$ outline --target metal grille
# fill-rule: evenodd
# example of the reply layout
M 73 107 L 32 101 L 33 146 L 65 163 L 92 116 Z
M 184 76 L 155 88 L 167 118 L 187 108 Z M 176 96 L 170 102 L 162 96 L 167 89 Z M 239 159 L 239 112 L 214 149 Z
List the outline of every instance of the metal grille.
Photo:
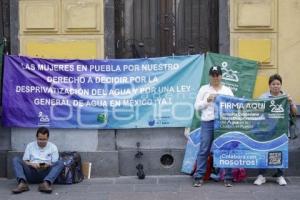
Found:
M 115 0 L 115 5 L 116 57 L 119 58 L 155 57 L 159 56 L 188 54 L 203 53 L 207 51 L 218 52 L 218 0 Z
M 9 15 L 10 17 L 9 6 L 9 0 L 0 0 L 0 43 L 4 42 L 4 39 L 6 44 L 5 47 L 5 52 L 8 52 L 9 50 L 10 32 L 10 22 Z
M 3 52 L 0 53 L 1 56 L 2 54 L 3 53 L 7 53 L 9 52 L 10 30 L 10 22 L 9 15 L 10 17 L 9 6 L 9 0 L 0 0 L 0 44 L 5 46 Z M 3 64 L 3 57 L 0 57 L 1 61 L 0 64 L 0 97 L 2 101 L 2 92 L 3 76 L 3 67 L 1 64 L 2 62 Z M 1 100 L 0 102 L 0 106 L 2 106 L 2 102 Z

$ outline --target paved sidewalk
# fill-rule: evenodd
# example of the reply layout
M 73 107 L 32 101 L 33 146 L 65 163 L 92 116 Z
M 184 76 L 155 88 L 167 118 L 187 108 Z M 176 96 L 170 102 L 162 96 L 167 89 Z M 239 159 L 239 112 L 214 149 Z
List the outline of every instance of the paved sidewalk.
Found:
M 245 200 L 282 200 L 300 200 L 300 177 L 287 177 L 288 186 L 280 186 L 275 183 L 275 179 L 271 182 L 272 177 L 267 180 L 271 180 L 262 186 L 256 186 L 252 184 L 254 178 L 250 178 L 245 182 L 236 184 L 231 188 L 224 187 L 223 183 L 210 181 L 206 182 L 202 187 L 198 188 L 192 187 L 192 178 L 189 176 L 182 176 L 150 176 L 143 180 L 139 180 L 135 177 L 101 178 L 94 178 L 89 180 L 85 180 L 81 183 L 72 185 L 53 185 L 54 190 L 52 194 L 45 194 L 38 192 L 38 185 L 30 184 L 30 191 L 17 195 L 11 194 L 11 190 L 16 186 L 15 180 L 9 179 L 0 179 L 0 200 L 16 200 L 20 199 L 25 200 L 96 200 L 203 200 L 232 200 L 236 199 Z

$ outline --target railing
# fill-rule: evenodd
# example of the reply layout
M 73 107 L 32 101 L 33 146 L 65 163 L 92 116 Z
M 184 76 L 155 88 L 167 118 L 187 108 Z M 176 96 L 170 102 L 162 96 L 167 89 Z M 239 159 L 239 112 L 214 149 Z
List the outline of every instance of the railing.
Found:
M 170 55 L 175 54 L 190 54 L 203 53 L 207 51 L 218 52 L 218 0 L 115 0 L 115 4 L 116 58 L 143 57 L 153 57 Z

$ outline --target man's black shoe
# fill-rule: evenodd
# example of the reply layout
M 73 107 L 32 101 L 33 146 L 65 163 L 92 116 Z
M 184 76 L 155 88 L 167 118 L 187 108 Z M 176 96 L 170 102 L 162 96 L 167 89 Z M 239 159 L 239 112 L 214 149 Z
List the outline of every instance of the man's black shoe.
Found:
M 17 194 L 24 192 L 29 190 L 29 188 L 28 184 L 23 181 L 20 181 L 20 182 L 17 187 L 18 188 L 13 189 L 12 192 L 12 193 Z
M 47 193 L 51 193 L 52 191 L 52 189 L 50 185 L 47 181 L 44 181 L 44 182 L 40 184 L 38 190 L 41 192 Z

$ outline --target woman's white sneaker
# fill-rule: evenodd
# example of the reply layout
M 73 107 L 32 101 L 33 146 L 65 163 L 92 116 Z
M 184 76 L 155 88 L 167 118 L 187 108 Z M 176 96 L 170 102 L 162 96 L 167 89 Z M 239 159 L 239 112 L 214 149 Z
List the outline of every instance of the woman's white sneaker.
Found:
M 253 184 L 256 185 L 260 186 L 261 185 L 265 183 L 266 182 L 266 178 L 264 176 L 260 175 L 258 175 L 258 176 L 254 182 Z
M 276 179 L 277 183 L 281 186 L 283 186 L 287 185 L 287 183 L 283 176 L 277 177 L 277 181 Z

